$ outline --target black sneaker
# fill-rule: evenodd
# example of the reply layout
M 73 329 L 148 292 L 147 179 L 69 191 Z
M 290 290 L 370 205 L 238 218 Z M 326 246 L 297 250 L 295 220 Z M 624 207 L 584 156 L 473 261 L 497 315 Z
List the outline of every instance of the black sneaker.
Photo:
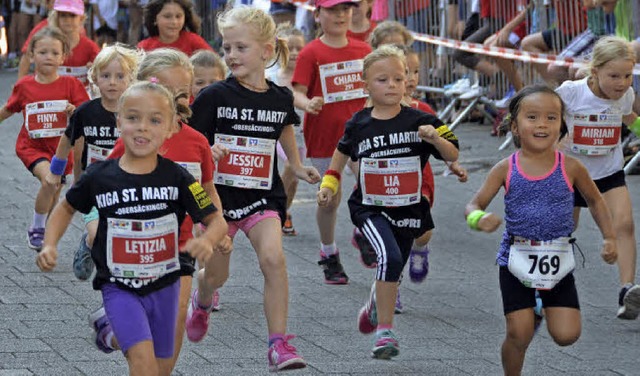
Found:
M 328 284 L 341 285 L 348 284 L 348 277 L 344 271 L 343 267 L 340 261 L 338 252 L 332 255 L 328 256 L 321 251 L 320 250 L 320 255 L 321 259 L 318 263 L 322 268 L 324 272 L 325 278 L 325 283 Z
M 624 286 L 620 291 L 619 298 L 619 308 L 616 316 L 620 319 L 629 320 L 635 320 L 639 316 L 640 312 L 640 285 L 633 285 L 629 284 Z
M 355 248 L 359 250 L 360 254 L 361 263 L 367 268 L 376 268 L 377 264 L 377 254 L 375 250 L 365 236 L 354 228 L 352 239 L 352 244 Z

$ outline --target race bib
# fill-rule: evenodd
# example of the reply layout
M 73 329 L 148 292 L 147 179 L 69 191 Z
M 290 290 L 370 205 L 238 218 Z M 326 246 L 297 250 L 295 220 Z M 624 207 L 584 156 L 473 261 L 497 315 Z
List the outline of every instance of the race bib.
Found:
M 220 134 L 216 134 L 215 139 L 215 143 L 227 147 L 230 153 L 217 163 L 215 174 L 215 183 L 241 188 L 269 190 L 272 185 L 273 163 L 274 159 L 276 142 L 275 140 L 251 137 L 235 136 Z
M 87 156 L 86 165 L 87 167 L 93 163 L 106 160 L 111 152 L 112 149 L 104 148 L 90 144 L 86 144 L 87 148 Z
M 527 287 L 539 289 L 551 289 L 561 280 L 575 269 L 575 262 L 572 244 L 569 242 L 570 238 L 566 237 L 556 239 L 549 241 L 536 241 L 515 237 L 509 253 L 508 266 L 509 271 L 523 283 Z
M 77 78 L 85 87 L 89 85 L 88 74 L 88 68 L 85 66 L 75 67 L 63 66 L 58 67 L 58 74 L 62 76 L 69 76 Z
M 324 101 L 326 103 L 331 103 L 368 97 L 364 90 L 364 83 L 361 78 L 363 69 L 363 59 L 322 65 L 319 67 L 321 83 Z
M 202 177 L 201 164 L 198 162 L 176 162 L 176 163 L 184 168 L 195 178 L 198 183 L 202 183 Z
M 578 154 L 587 155 L 607 155 L 617 146 L 620 140 L 622 119 L 622 114 L 573 114 L 573 135 L 571 151 Z
M 58 137 L 63 135 L 68 123 L 67 114 L 65 110 L 68 104 L 67 100 L 54 100 L 52 101 L 46 101 L 31 103 L 27 104 L 25 108 L 25 126 L 31 139 Z
M 394 207 L 411 205 L 420 201 L 422 172 L 419 156 L 411 157 L 380 159 L 363 158 L 360 167 L 360 182 L 363 199 L 363 204 L 377 206 L 389 206 Z
M 134 220 L 107 218 L 107 265 L 113 277 L 136 278 L 158 278 L 180 269 L 178 254 L 178 222 L 175 214 L 169 214 L 160 218 L 148 220 Z

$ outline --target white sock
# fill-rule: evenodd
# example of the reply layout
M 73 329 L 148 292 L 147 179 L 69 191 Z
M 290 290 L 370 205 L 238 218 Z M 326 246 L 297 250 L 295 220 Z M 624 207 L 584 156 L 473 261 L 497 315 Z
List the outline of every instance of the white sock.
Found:
M 337 253 L 337 248 L 335 242 L 332 242 L 334 243 L 328 245 L 322 244 L 321 245 L 321 249 L 324 254 L 328 256 L 330 256 Z
M 34 211 L 32 226 L 34 228 L 44 228 L 46 223 L 47 214 L 40 214 Z

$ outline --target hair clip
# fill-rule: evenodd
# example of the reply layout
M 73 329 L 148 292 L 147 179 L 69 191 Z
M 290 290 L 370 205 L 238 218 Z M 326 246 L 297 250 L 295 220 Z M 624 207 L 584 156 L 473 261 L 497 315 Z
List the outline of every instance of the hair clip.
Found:
M 159 82 L 158 78 L 154 76 L 150 77 L 149 81 L 154 84 L 158 84 Z
M 512 118 L 511 113 L 509 113 L 505 116 L 504 121 L 509 122 L 513 119 Z

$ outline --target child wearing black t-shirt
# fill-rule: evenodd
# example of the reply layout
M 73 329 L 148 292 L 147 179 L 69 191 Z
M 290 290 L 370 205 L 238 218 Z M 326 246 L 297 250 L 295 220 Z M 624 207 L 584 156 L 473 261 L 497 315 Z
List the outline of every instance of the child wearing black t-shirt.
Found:
M 97 270 L 93 285 L 95 290 L 101 290 L 107 320 L 99 321 L 98 335 L 109 333 L 117 338 L 118 343 L 129 364 L 130 374 L 168 374 L 174 349 L 175 329 L 178 305 L 180 266 L 178 252 L 187 252 L 204 264 L 212 255 L 214 246 L 227 234 L 227 224 L 202 187 L 186 169 L 158 155 L 159 148 L 170 135 L 176 119 L 176 107 L 173 96 L 167 89 L 156 83 L 142 82 L 132 86 L 123 93 L 118 103 L 118 127 L 125 146 L 125 153 L 121 158 L 92 164 L 56 207 L 47 226 L 43 250 L 37 257 L 37 265 L 44 271 L 51 271 L 57 264 L 57 244 L 70 222 L 75 210 L 88 213 L 93 206 L 97 207 L 100 219 L 92 254 Z M 200 237 L 189 240 L 182 249 L 178 249 L 179 226 L 187 213 L 196 221 L 207 225 L 207 229 Z

